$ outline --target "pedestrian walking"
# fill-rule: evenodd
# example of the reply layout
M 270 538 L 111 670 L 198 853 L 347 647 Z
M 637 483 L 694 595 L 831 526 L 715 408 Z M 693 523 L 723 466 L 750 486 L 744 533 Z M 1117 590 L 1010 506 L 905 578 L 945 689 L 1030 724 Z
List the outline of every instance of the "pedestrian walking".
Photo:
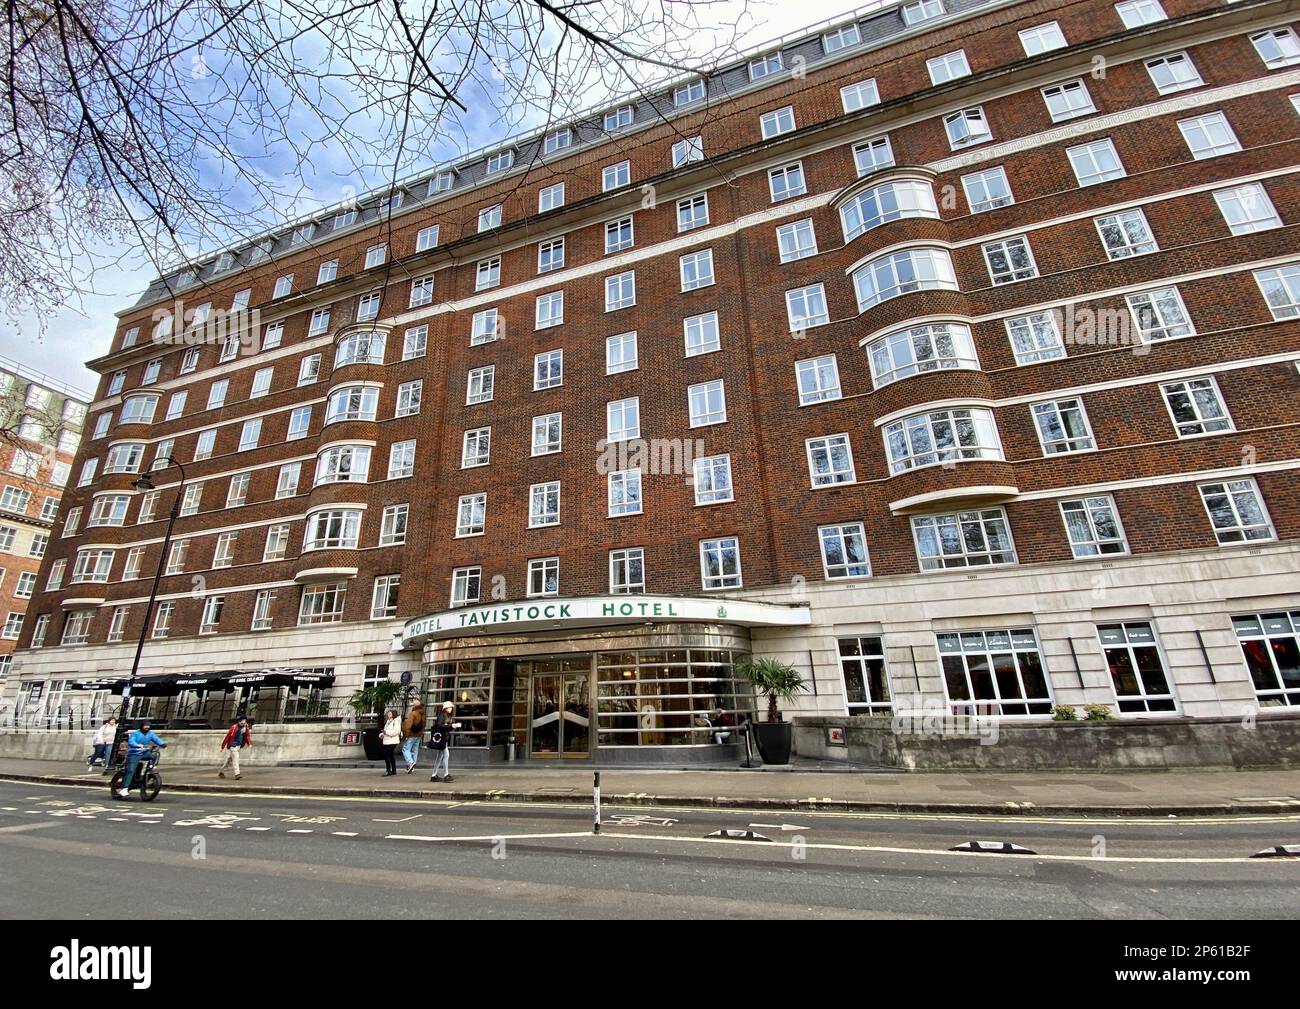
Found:
M 239 780 L 242 776 L 240 766 L 240 751 L 245 747 L 251 747 L 253 743 L 251 732 L 251 726 L 246 717 L 240 717 L 231 726 L 221 744 L 221 748 L 224 752 L 223 760 L 218 772 L 220 778 L 226 778 L 225 770 L 228 766 L 232 768 L 235 779 Z
M 448 700 L 442 706 L 436 718 L 430 737 L 430 746 L 434 752 L 434 764 L 431 781 L 452 782 L 449 771 L 450 739 L 452 731 L 461 728 L 461 723 L 454 721 L 454 704 Z M 439 767 L 443 772 L 443 777 L 439 778 Z
M 417 763 L 421 744 L 426 726 L 426 718 L 424 708 L 421 701 L 417 699 L 413 701 L 411 708 L 403 722 L 402 731 L 402 751 L 404 760 L 406 764 L 406 773 L 412 773 Z
M 108 750 L 115 738 L 117 721 L 116 717 L 110 717 L 104 721 L 94 734 L 92 738 L 92 753 L 87 759 L 87 767 L 93 767 L 97 762 L 106 766 L 108 761 Z
M 384 777 L 396 775 L 396 752 L 400 743 L 402 728 L 401 720 L 396 711 L 391 709 L 385 712 L 385 720 L 381 733 L 381 743 L 383 751 L 386 769 Z

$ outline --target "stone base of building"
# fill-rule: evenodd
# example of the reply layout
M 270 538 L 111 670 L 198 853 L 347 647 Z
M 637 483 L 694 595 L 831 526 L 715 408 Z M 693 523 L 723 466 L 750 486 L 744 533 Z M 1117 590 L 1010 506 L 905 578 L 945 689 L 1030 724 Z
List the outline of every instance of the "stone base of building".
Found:
M 1177 717 L 1089 722 L 1012 722 L 992 719 L 911 724 L 901 726 L 888 716 L 804 717 L 795 718 L 795 749 L 800 757 L 848 762 L 852 764 L 923 771 L 1018 770 L 1071 770 L 1096 771 L 1198 768 L 1300 767 L 1300 715 L 1260 716 L 1254 719 Z
M 360 755 L 360 746 L 344 747 L 339 745 L 340 732 L 338 723 L 310 723 L 306 724 L 273 724 L 256 726 L 253 746 L 241 752 L 241 764 L 260 766 L 276 765 L 290 761 L 329 759 L 352 753 Z M 84 760 L 92 750 L 89 731 L 61 729 L 33 729 L 0 732 L 0 757 L 43 760 Z M 162 758 L 164 767 L 169 763 L 189 765 L 218 764 L 222 756 L 220 745 L 226 733 L 225 729 L 210 730 L 198 729 L 172 730 L 160 727 L 159 732 L 168 744 Z

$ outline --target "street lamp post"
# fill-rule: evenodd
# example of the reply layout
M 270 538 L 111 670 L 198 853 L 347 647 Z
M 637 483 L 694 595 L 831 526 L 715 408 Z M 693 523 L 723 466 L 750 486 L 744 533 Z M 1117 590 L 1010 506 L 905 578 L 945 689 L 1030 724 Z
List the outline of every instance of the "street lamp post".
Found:
M 185 473 L 183 465 L 171 455 L 154 461 L 154 467 L 133 481 L 132 486 L 138 490 L 146 491 L 155 489 L 152 478 L 156 472 L 173 465 L 180 470 L 181 478 L 170 512 L 161 551 L 127 685 L 124 690 L 122 708 L 111 750 L 105 765 L 105 774 L 109 773 L 117 761 L 122 738 L 125 732 L 127 713 L 131 696 L 136 679 L 143 649 L 149 630 L 159 585 L 167 559 L 174 524 L 178 516 L 185 483 Z

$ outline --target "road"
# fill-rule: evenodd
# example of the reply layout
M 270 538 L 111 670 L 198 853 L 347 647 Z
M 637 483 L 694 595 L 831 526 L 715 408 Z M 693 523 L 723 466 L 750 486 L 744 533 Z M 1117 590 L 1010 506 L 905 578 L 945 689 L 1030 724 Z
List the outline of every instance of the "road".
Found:
M 1262 848 L 1300 842 L 1300 815 L 1140 820 L 915 815 L 607 807 L 601 835 L 591 834 L 591 805 L 564 798 L 552 804 L 322 798 L 164 792 L 155 803 L 113 802 L 97 774 L 80 787 L 0 781 L 0 917 L 90 919 L 126 914 L 132 908 L 157 918 L 681 918 L 1300 918 L 1300 859 L 1248 859 Z M 971 839 L 1011 841 L 1036 855 L 961 854 L 946 849 Z M 705 836 L 720 829 L 756 831 L 770 840 L 720 839 Z

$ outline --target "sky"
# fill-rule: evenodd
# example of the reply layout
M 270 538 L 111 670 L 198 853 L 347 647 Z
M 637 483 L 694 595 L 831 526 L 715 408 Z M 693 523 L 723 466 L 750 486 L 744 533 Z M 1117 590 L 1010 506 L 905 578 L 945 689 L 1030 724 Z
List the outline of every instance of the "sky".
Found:
M 97 387 L 97 377 L 83 363 L 106 352 L 116 328 L 115 314 L 131 305 L 157 273 L 141 249 L 91 248 L 83 259 L 83 273 L 93 273 L 77 300 L 43 322 L 30 314 L 12 321 L 0 315 L 0 353 L 90 394 Z M 804 0 L 797 4 L 774 0 L 717 0 L 699 7 L 696 17 L 718 28 L 730 25 L 744 12 L 757 26 L 746 36 L 746 44 L 756 44 L 844 14 L 865 4 L 866 0 Z M 464 146 L 439 152 L 441 160 L 454 160 L 457 155 L 500 140 L 519 129 L 505 130 L 486 116 L 472 114 L 464 120 Z M 328 205 L 344 197 L 341 186 L 329 184 L 332 175 L 328 152 L 322 152 L 323 170 L 311 189 L 317 203 Z M 263 171 L 274 176 L 276 165 L 263 164 Z

